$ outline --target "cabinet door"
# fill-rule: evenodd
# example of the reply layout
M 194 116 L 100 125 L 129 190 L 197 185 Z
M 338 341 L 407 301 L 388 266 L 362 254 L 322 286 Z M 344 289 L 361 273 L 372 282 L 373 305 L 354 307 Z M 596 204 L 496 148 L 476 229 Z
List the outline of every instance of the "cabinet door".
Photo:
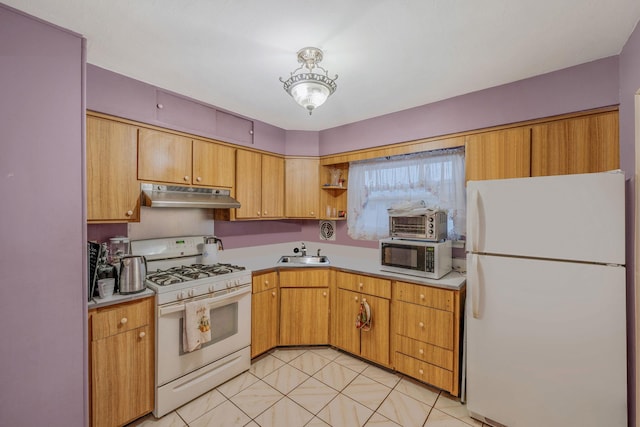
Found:
M 285 160 L 285 216 L 293 218 L 318 218 L 319 193 L 320 189 L 319 178 L 319 159 L 294 158 Z
M 389 365 L 390 351 L 390 300 L 368 295 L 362 295 L 361 298 L 364 298 L 370 307 L 371 313 L 371 326 L 368 331 L 362 330 L 360 334 L 361 348 L 360 355 L 364 358 L 383 365 Z
M 329 344 L 329 288 L 281 288 L 280 338 L 279 345 L 300 345 Z
M 198 140 L 193 140 L 193 184 L 207 186 L 233 188 L 235 183 L 235 149 L 224 145 Z
M 236 197 L 242 206 L 236 209 L 236 218 L 241 219 L 260 218 L 261 214 L 262 162 L 262 154 L 245 150 L 237 150 L 236 155 Z
M 530 141 L 528 128 L 519 127 L 516 128 L 482 133 L 468 136 L 466 139 L 465 150 L 466 180 L 479 180 L 524 177 L 530 176 Z
M 153 410 L 154 388 L 153 357 L 153 337 L 149 330 L 149 325 L 140 328 L 114 335 L 110 337 L 92 342 L 91 360 L 92 366 L 92 423 L 94 427 L 123 425 Z
M 262 192 L 261 202 L 262 208 L 262 218 L 279 218 L 284 216 L 284 159 L 273 156 L 263 155 L 262 158 L 262 172 L 261 170 Z
M 617 111 L 600 114 L 563 120 L 532 126 L 532 176 L 538 176 L 602 172 L 619 168 L 619 128 Z
M 133 126 L 95 117 L 87 117 L 86 123 L 87 133 L 86 137 L 87 191 L 87 220 L 98 222 L 112 222 L 139 221 L 140 197 L 140 190 L 137 180 L 137 128 Z
M 252 327 L 251 356 L 252 358 L 265 352 L 277 346 L 278 330 L 278 289 L 275 288 L 252 294 Z
M 360 354 L 360 330 L 356 328 L 355 321 L 359 310 L 361 297 L 358 293 L 343 289 L 337 289 L 335 300 L 336 313 L 333 314 L 334 320 L 334 329 L 332 332 L 332 344 L 349 352 L 358 355 Z
M 138 180 L 183 184 L 191 184 L 192 162 L 192 140 L 187 138 L 159 131 L 144 129 L 140 129 L 138 143 Z

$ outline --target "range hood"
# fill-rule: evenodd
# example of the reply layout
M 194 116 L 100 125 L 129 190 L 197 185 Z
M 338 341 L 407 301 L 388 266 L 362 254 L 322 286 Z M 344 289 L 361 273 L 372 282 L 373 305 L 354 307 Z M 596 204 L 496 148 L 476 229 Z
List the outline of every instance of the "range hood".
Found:
M 143 202 L 143 206 L 154 207 L 202 208 L 222 209 L 237 208 L 241 206 L 239 202 L 230 196 L 230 189 L 203 188 L 163 185 L 147 183 L 142 183 L 141 187 Z

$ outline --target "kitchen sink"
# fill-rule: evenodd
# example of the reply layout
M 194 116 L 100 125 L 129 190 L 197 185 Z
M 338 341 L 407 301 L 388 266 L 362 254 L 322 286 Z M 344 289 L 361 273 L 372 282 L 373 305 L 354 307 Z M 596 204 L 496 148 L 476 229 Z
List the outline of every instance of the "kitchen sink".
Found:
M 316 256 L 307 255 L 303 256 L 283 256 L 278 260 L 277 264 L 282 265 L 326 265 L 330 264 L 329 260 L 327 256 Z

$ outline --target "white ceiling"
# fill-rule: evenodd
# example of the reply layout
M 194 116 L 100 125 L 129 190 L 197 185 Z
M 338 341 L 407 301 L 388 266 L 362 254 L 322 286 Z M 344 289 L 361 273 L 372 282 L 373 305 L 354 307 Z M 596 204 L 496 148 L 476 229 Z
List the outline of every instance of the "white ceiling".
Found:
M 88 62 L 98 66 L 288 130 L 320 130 L 417 106 L 618 54 L 640 18 L 640 1 L 636 0 L 202 0 L 1 0 L 10 6 L 84 35 L 87 40 Z M 338 74 L 337 91 L 310 116 L 286 94 L 278 77 L 286 77 L 298 66 L 296 52 L 306 46 L 320 47 L 324 52 L 323 65 L 331 75 Z

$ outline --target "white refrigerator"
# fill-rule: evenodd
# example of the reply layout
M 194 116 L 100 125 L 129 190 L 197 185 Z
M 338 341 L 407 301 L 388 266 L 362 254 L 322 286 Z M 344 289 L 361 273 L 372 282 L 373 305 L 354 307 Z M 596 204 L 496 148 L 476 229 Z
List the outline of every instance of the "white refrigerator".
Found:
M 624 175 L 618 171 L 614 172 L 467 182 L 467 291 L 465 323 L 466 333 L 466 403 L 471 416 L 491 425 L 515 427 L 603 427 L 627 427 L 627 391 L 625 257 L 625 220 Z

